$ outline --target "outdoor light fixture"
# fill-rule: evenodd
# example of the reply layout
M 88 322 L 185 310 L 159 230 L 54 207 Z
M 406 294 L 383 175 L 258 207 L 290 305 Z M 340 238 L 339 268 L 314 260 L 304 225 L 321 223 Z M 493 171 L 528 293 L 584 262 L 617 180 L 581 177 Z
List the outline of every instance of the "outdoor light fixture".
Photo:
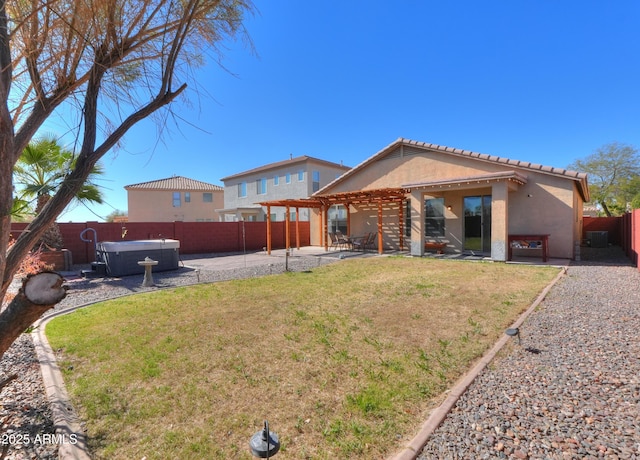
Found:
M 249 443 L 252 455 L 259 458 L 269 458 L 274 455 L 279 451 L 280 445 L 277 434 L 269 431 L 268 421 L 265 420 L 263 429 L 253 435 Z
M 452 205 L 448 205 L 446 206 L 447 210 L 451 211 L 452 209 Z
M 510 328 L 505 331 L 505 332 L 508 336 L 512 337 L 517 336 L 518 340 L 518 344 L 520 344 L 520 333 L 519 328 Z

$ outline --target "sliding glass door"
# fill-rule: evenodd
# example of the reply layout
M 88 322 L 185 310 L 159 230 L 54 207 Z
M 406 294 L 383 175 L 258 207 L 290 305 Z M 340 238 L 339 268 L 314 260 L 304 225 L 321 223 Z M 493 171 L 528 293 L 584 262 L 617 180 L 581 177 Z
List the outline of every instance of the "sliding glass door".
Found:
M 491 249 L 491 195 L 483 195 L 481 196 L 472 196 L 464 197 L 464 250 L 475 252 L 486 252 L 490 253 Z

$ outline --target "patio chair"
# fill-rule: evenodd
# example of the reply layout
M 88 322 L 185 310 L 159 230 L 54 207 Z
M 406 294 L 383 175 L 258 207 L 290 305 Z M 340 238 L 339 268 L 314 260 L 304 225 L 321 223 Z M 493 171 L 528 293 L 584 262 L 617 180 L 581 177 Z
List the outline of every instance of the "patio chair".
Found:
M 366 249 L 375 249 L 376 243 L 376 238 L 377 234 L 378 233 L 374 232 L 369 234 L 367 239 L 364 243 L 363 251 L 366 251 Z
M 345 247 L 349 247 L 350 246 L 345 238 L 342 234 L 336 233 L 329 233 L 329 234 L 331 241 L 331 245 L 330 249 L 334 249 L 336 248 L 341 250 Z
M 340 247 L 345 247 L 350 250 L 352 249 L 352 243 L 350 239 L 342 234 L 342 232 L 338 230 L 335 234 L 337 238 L 338 243 Z
M 371 233 L 367 233 L 363 236 L 352 239 L 351 244 L 353 250 L 364 251 L 369 240 Z
M 337 236 L 336 237 L 335 233 L 329 233 L 329 235 L 331 243 L 330 249 L 332 249 L 339 248 L 340 246 Z

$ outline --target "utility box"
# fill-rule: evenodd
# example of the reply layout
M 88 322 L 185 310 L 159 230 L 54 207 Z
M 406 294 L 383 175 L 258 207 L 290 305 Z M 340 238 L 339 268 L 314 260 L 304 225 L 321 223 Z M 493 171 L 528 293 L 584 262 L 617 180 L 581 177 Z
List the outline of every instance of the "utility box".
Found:
M 608 245 L 608 231 L 590 231 L 586 233 L 587 238 L 590 242 L 590 246 L 594 248 L 606 248 Z

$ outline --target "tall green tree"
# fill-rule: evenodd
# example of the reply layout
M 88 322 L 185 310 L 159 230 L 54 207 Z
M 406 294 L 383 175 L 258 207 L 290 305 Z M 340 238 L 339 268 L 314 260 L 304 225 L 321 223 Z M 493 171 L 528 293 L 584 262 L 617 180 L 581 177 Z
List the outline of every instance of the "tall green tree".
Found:
M 63 148 L 54 136 L 49 135 L 34 140 L 27 145 L 14 167 L 14 185 L 18 193 L 18 197 L 13 203 L 19 204 L 35 200 L 33 215 L 40 213 L 51 197 L 59 188 L 67 174 L 75 167 L 76 157 L 72 151 Z M 103 174 L 103 168 L 98 162 L 94 167 L 74 199 L 81 202 L 102 203 L 103 197 L 99 187 L 94 182 L 97 177 Z M 58 249 L 62 248 L 63 242 L 61 233 L 57 224 L 52 223 L 35 246 L 41 248 Z
M 105 219 L 108 222 L 115 222 L 117 218 L 123 217 L 126 218 L 128 214 L 124 211 L 116 209 L 107 215 Z
M 593 153 L 583 159 L 575 160 L 568 168 L 587 173 L 588 177 L 590 193 L 593 202 L 601 207 L 606 216 L 618 215 L 624 213 L 633 200 L 634 195 L 632 186 L 640 174 L 640 157 L 638 149 L 631 145 L 618 143 L 609 143 L 599 148 Z
M 72 151 L 63 148 L 54 136 L 47 136 L 33 140 L 26 146 L 14 168 L 13 180 L 20 199 L 25 200 L 37 200 L 34 211 L 35 215 L 42 210 L 53 194 L 58 190 L 67 174 L 75 167 L 76 157 Z M 82 187 L 74 198 L 82 202 L 103 203 L 103 196 L 99 186 L 95 182 L 98 177 L 105 173 L 101 163 L 97 163 L 91 171 Z
M 636 176 L 624 181 L 621 188 L 623 195 L 619 200 L 626 202 L 631 209 L 640 209 L 640 175 L 636 175 Z
M 115 146 L 135 124 L 153 115 L 164 121 L 172 113 L 170 108 L 181 96 L 186 98 L 187 83 L 196 75 L 192 68 L 205 63 L 209 58 L 218 59 L 223 55 L 225 40 L 243 35 L 242 21 L 245 14 L 253 10 L 251 0 L 42 0 L 37 1 L 3 0 L 0 4 L 0 178 L 0 300 L 4 300 L 8 288 L 21 263 L 35 243 L 81 190 L 100 159 Z M 67 121 L 69 138 L 78 139 L 73 149 L 77 156 L 73 168 L 64 176 L 55 192 L 27 228 L 9 249 L 10 227 L 14 202 L 13 170 L 23 151 L 51 116 Z M 0 314 L 0 356 L 28 326 L 61 299 L 59 285 L 52 286 L 48 295 L 46 283 L 54 278 L 40 277 L 45 283 L 35 283 L 36 293 L 23 289 Z

